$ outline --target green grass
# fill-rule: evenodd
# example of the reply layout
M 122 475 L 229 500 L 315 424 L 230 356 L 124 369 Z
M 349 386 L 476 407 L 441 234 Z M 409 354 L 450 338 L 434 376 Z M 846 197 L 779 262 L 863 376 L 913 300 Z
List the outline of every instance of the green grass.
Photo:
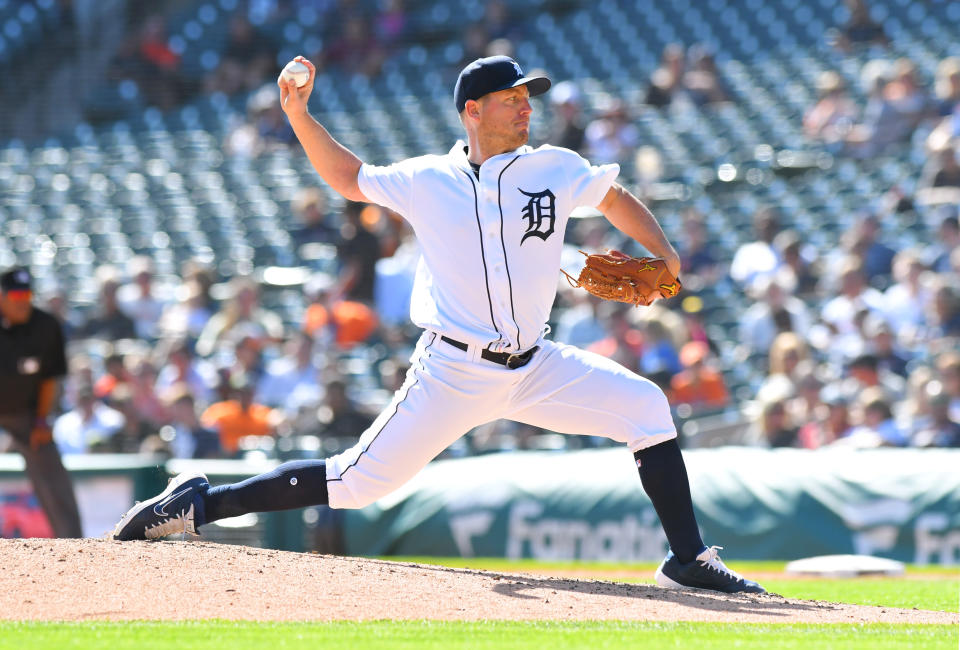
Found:
M 904 577 L 870 577 L 839 579 L 782 578 L 761 580 L 762 584 L 769 591 L 791 598 L 822 600 L 843 603 L 960 612 L 960 571 L 941 567 L 909 567 Z M 651 583 L 656 564 L 639 564 L 626 567 L 622 564 L 586 562 L 546 562 L 527 560 L 508 560 L 500 558 L 390 558 L 394 560 L 513 573 L 529 573 L 550 574 L 553 570 L 559 574 L 572 570 L 589 572 L 593 578 L 642 583 Z M 729 563 L 731 567 L 748 577 L 755 573 L 783 572 L 784 562 L 752 562 L 736 561 Z M 626 568 L 641 573 L 645 577 L 625 577 L 616 573 Z
M 86 648 L 181 650 L 245 649 L 332 648 L 410 650 L 545 648 L 552 650 L 641 647 L 645 650 L 695 647 L 722 650 L 737 648 L 791 650 L 827 648 L 834 650 L 956 649 L 958 641 L 956 626 L 885 625 L 819 625 L 655 623 L 593 622 L 559 623 L 486 622 L 478 623 L 426 622 L 342 622 L 323 624 L 242 623 L 216 621 L 179 623 L 98 623 L 76 624 L 0 623 L 0 649 L 63 650 Z
M 845 603 L 903 608 L 914 608 L 958 613 L 958 581 L 907 578 L 865 578 L 822 580 L 763 580 L 764 587 L 770 591 L 791 598 L 811 599 Z

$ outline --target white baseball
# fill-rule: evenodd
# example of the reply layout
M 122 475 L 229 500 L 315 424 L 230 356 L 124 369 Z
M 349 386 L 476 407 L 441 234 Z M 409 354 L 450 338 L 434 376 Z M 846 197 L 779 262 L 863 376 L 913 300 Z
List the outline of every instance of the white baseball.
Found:
M 302 87 L 309 81 L 309 68 L 303 63 L 295 60 L 288 63 L 283 69 L 281 75 L 285 81 L 294 80 L 297 87 Z

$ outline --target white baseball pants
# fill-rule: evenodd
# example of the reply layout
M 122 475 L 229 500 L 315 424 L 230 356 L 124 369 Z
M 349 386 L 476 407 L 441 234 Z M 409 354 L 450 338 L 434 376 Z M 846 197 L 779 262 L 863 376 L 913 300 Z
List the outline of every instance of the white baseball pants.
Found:
M 437 333 L 425 332 L 418 342 L 405 383 L 354 447 L 325 461 L 330 506 L 334 508 L 363 508 L 400 487 L 447 447 L 476 426 L 503 418 L 562 433 L 601 436 L 627 444 L 633 453 L 677 437 L 665 394 L 654 384 L 609 359 L 575 347 L 543 339 L 538 342 L 540 348 L 528 364 L 515 370 L 480 358 L 477 345 L 463 351 L 441 340 Z

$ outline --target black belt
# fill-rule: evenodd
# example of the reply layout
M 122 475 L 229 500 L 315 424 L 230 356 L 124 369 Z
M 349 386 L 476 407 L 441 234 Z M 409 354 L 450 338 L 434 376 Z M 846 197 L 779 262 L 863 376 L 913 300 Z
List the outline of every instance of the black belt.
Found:
M 515 369 L 525 366 L 532 358 L 534 354 L 539 348 L 539 346 L 535 346 L 522 353 L 493 352 L 484 348 L 481 352 L 481 358 L 508 367 L 506 368 Z M 441 336 L 441 340 L 461 350 L 468 351 L 468 344 L 450 338 L 446 336 Z

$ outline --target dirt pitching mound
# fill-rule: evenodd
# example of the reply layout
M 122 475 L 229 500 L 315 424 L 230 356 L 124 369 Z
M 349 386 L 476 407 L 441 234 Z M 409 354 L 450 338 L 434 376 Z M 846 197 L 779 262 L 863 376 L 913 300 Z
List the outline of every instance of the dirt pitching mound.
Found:
M 10 620 L 75 621 L 92 620 L 149 620 L 218 619 L 274 621 L 401 619 L 461 620 L 648 620 L 671 621 L 860 623 L 952 623 L 957 617 L 951 613 L 861 606 L 785 599 L 778 596 L 733 596 L 703 592 L 677 592 L 646 585 L 498 573 L 193 542 L 118 542 L 100 539 L 68 540 L 0 540 L 4 569 L 0 574 L 0 618 Z

